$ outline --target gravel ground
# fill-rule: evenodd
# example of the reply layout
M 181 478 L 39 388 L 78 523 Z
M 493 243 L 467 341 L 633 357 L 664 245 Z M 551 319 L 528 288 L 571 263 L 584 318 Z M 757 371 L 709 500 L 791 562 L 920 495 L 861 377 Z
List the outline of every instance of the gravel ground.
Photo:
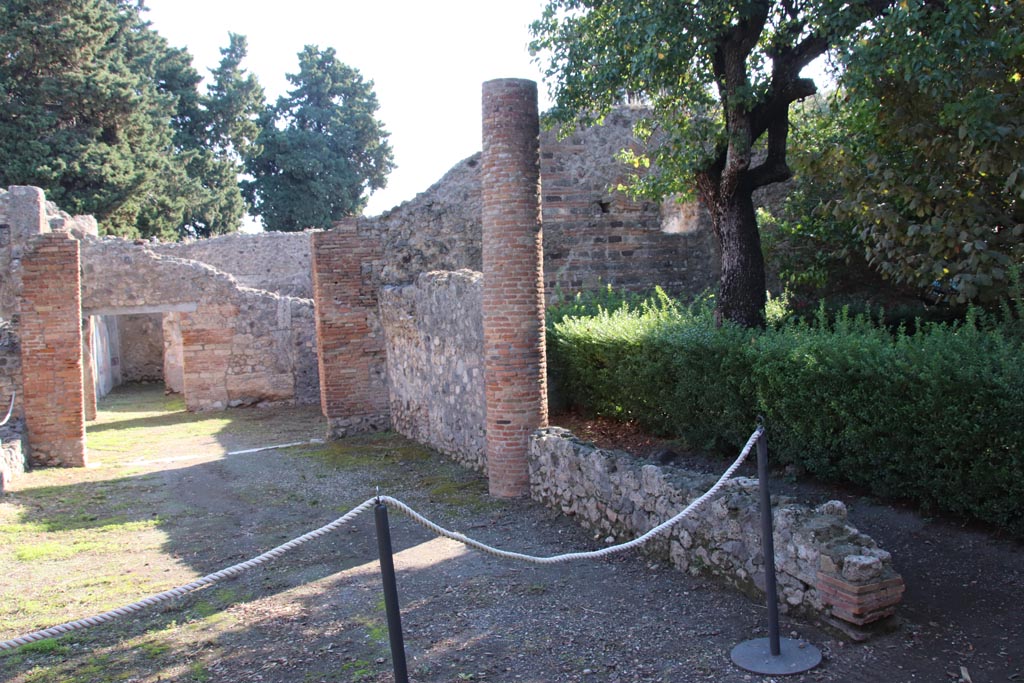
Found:
M 688 576 L 635 553 L 601 561 L 543 567 L 499 560 L 438 538 L 393 512 L 391 522 L 409 672 L 413 681 L 605 682 L 772 681 L 733 666 L 728 652 L 741 641 L 765 635 L 764 607 L 708 579 Z M 156 548 L 108 553 L 109 571 L 180 572 L 196 577 L 252 556 L 333 519 L 379 491 L 402 500 L 443 525 L 502 548 L 543 555 L 600 547 L 601 543 L 565 517 L 528 500 L 496 501 L 488 497 L 484 479 L 392 434 L 337 443 L 229 456 L 223 452 L 272 443 L 278 428 L 296 440 L 296 409 L 259 411 L 259 444 L 244 420 L 219 434 L 219 449 L 183 456 L 183 442 L 162 445 L 161 456 L 129 475 L 105 482 L 112 497 L 146 481 L 146 514 L 160 516 L 164 539 Z M 392 680 L 372 514 L 265 566 L 147 614 L 63 638 L 57 646 L 0 656 L 0 679 L 26 683 L 65 681 L 383 682 Z M 1023 589 L 1021 546 L 910 513 L 851 501 L 857 523 L 893 552 L 909 586 L 900 627 L 860 645 L 847 642 L 809 622 L 783 618 L 783 633 L 819 646 L 825 658 L 820 667 L 789 681 L 1024 681 L 1022 615 L 1009 597 Z M 3 504 L 31 507 L 41 500 L 31 476 Z M 29 598 L 46 590 L 26 571 L 8 578 Z M 68 493 L 86 484 L 64 480 Z M 0 638 L 17 635 L 0 623 Z

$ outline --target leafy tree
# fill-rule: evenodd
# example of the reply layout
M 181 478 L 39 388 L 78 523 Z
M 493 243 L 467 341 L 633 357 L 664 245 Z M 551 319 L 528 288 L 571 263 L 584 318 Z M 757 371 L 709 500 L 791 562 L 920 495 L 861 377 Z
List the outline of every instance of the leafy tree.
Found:
M 764 326 L 765 272 L 752 195 L 757 188 L 789 179 L 791 172 L 787 162 L 790 104 L 817 93 L 815 82 L 799 75 L 805 66 L 886 9 L 889 0 L 704 0 L 692 3 L 675 0 L 550 0 L 541 19 L 534 23 L 531 49 L 546 55 L 555 103 L 549 118 L 568 126 L 592 123 L 623 99 L 640 96 L 649 102 L 653 113 L 637 130 L 657 142 L 648 156 L 632 155 L 631 160 L 640 170 L 634 188 L 655 197 L 696 192 L 710 211 L 721 252 L 721 273 L 716 316 L 747 326 Z
M 0 184 L 30 184 L 44 187 L 50 197 L 71 213 L 93 213 L 109 232 L 135 235 L 141 222 L 153 233 L 171 236 L 175 230 L 174 202 L 167 199 L 166 184 L 180 179 L 180 172 L 170 160 L 173 155 L 171 119 L 175 101 L 137 66 L 154 55 L 144 53 L 148 46 L 138 38 L 148 30 L 139 20 L 137 8 L 112 0 L 8 0 L 0 5 L 0 159 Z
M 900 3 L 884 21 L 863 31 L 841 56 L 844 67 L 842 101 L 834 110 L 840 139 L 816 169 L 815 179 L 837 178 L 842 191 L 831 205 L 837 218 L 856 225 L 869 262 L 889 278 L 921 287 L 936 279 L 956 282 L 961 300 L 990 299 L 1007 293 L 1012 267 L 1024 264 L 1024 4 L 1018 0 L 919 0 Z
M 198 95 L 198 76 L 190 88 L 182 88 L 178 100 L 178 115 L 175 120 L 176 137 L 191 183 L 189 188 L 190 200 L 184 214 L 182 233 L 203 237 L 237 230 L 247 208 L 241 192 L 239 177 L 243 170 L 243 158 L 256 152 L 255 140 L 259 133 L 259 117 L 265 107 L 263 90 L 254 75 L 246 73 L 241 64 L 247 53 L 246 37 L 231 33 L 229 37 L 229 46 L 221 49 L 222 59 L 218 67 L 211 70 L 212 80 L 205 95 Z
M 201 80 L 186 49 L 173 48 L 142 19 L 140 3 L 116 0 L 11 0 L 0 5 L 0 159 L 0 184 L 31 184 L 43 187 L 51 198 L 69 212 L 94 214 L 105 233 L 126 236 L 159 236 L 169 240 L 185 235 L 207 235 L 236 230 L 246 209 L 238 183 L 241 151 L 250 148 L 256 114 L 264 106 L 259 86 L 238 67 L 245 54 L 245 39 L 234 35 L 208 94 L 200 95 L 198 87 Z
M 246 167 L 253 179 L 243 184 L 249 198 L 267 230 L 297 231 L 310 227 L 325 227 L 342 217 L 358 214 L 365 206 L 368 192 L 385 186 L 386 176 L 394 166 L 387 133 L 375 116 L 378 106 L 372 81 L 364 81 L 360 72 L 338 61 L 333 47 L 322 51 L 317 46 L 307 46 L 299 55 L 299 73 L 287 75 L 294 88 L 265 113 L 256 143 L 261 151 L 247 160 Z

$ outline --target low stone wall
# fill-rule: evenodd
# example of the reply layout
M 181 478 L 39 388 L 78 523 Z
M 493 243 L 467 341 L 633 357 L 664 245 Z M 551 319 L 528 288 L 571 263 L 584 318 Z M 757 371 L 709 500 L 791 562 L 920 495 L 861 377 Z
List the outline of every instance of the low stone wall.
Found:
M 414 284 L 402 287 L 385 287 L 380 294 L 380 306 L 387 356 L 390 412 L 393 428 L 407 437 L 430 446 L 477 470 L 485 470 L 485 416 L 483 368 L 482 274 L 461 269 L 455 272 L 434 272 L 421 274 Z
M 668 520 L 713 485 L 718 477 L 647 464 L 625 453 L 598 449 L 575 439 L 569 431 L 555 427 L 537 431 L 531 441 L 530 477 L 532 497 L 577 519 L 580 524 L 617 539 L 631 539 Z M 782 609 L 827 616 L 860 626 L 892 615 L 903 591 L 903 579 L 892 569 L 890 553 L 878 547 L 876 542 L 847 523 L 845 505 L 834 500 L 812 509 L 781 497 L 775 504 L 775 544 L 778 587 Z M 760 545 L 757 480 L 739 477 L 729 481 L 718 495 L 656 540 L 652 540 L 645 548 L 682 570 L 718 576 L 748 594 L 763 593 L 765 572 Z

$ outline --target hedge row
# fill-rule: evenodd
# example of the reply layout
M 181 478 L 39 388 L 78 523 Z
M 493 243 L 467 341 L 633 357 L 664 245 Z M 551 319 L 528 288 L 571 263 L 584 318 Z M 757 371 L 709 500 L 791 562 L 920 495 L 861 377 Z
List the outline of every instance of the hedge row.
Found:
M 799 464 L 821 479 L 853 482 L 879 496 L 911 500 L 926 509 L 942 510 L 991 523 L 1024 538 L 1024 342 L 1011 326 L 983 323 L 973 314 L 964 323 L 923 325 L 913 333 L 892 331 L 863 317 L 784 323 L 761 332 L 731 326 L 715 327 L 710 305 L 680 306 L 662 294 L 640 305 L 618 302 L 617 308 L 581 316 L 582 309 L 554 311 L 549 324 L 549 362 L 560 393 L 591 412 L 637 421 L 650 431 L 684 440 L 694 447 L 735 449 L 747 438 L 759 414 L 767 420 L 774 462 Z

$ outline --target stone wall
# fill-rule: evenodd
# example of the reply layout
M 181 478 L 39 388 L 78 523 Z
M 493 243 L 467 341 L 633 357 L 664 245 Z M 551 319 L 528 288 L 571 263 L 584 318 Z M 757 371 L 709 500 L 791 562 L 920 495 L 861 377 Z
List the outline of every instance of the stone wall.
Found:
M 707 213 L 695 206 L 632 201 L 615 189 L 631 169 L 614 158 L 621 149 L 637 145 L 631 129 L 640 111 L 623 108 L 607 116 L 605 125 L 588 129 L 560 141 L 556 130 L 540 132 L 544 269 L 548 299 L 585 289 L 594 290 L 606 284 L 638 291 L 660 284 L 673 294 L 696 294 L 717 283 L 718 257 Z M 413 199 L 377 217 L 358 219 L 361 231 L 379 238 L 381 259 L 374 263 L 372 277 L 379 285 L 408 284 L 422 271 L 468 269 L 482 271 L 482 159 L 480 153 L 458 163 L 438 182 Z
M 179 316 L 182 345 L 184 395 L 188 409 L 220 409 L 228 406 L 293 401 L 312 404 L 319 396 L 312 301 L 239 286 L 234 278 L 207 265 L 157 254 L 146 245 L 113 238 L 98 239 L 87 237 L 83 239 L 83 308 L 86 314 L 127 315 L 142 313 L 175 313 Z
M 484 419 L 485 415 L 483 373 L 482 275 L 476 272 L 463 270 L 455 272 L 434 272 L 421 274 L 412 285 L 384 288 L 380 294 L 380 308 L 385 340 L 390 411 L 393 428 L 407 437 L 430 446 L 475 470 L 486 471 Z
M 639 147 L 631 129 L 642 110 L 623 108 L 609 113 L 603 125 L 579 131 L 559 141 L 557 130 L 543 133 L 541 145 L 541 171 L 545 264 L 545 283 L 550 297 L 570 295 L 578 291 L 593 291 L 605 284 L 640 292 L 659 284 L 671 294 L 693 295 L 716 285 L 719 267 L 717 249 L 707 214 L 695 206 L 632 200 L 617 188 L 636 170 L 614 158 L 622 149 Z
M 162 313 L 119 316 L 118 325 L 120 336 L 121 381 L 126 382 L 159 381 L 163 380 L 163 356 L 164 350 Z
M 273 292 L 284 295 L 312 299 L 310 240 L 307 232 L 267 232 L 259 234 L 236 233 L 212 238 L 176 243 L 148 243 L 148 247 L 155 254 L 207 264 L 219 271 L 232 275 L 241 286 Z
M 4 416 L 11 405 L 11 396 L 22 396 L 21 376 L 20 345 L 12 322 L 0 320 L 0 420 Z M 14 477 L 24 472 L 27 466 L 22 443 L 22 423 L 19 410 L 14 410 L 8 424 L 0 427 L 0 492 L 5 491 Z M 21 405 L 19 399 L 15 408 Z
M 555 427 L 537 431 L 531 443 L 531 494 L 533 498 L 574 517 L 581 525 L 618 540 L 629 540 L 668 520 L 713 485 L 718 476 L 692 473 L 678 468 L 649 465 L 625 453 L 597 449 L 575 439 L 569 431 Z M 902 579 L 891 567 L 891 555 L 870 538 L 847 523 L 844 505 L 834 500 L 812 509 L 781 497 L 776 501 L 774 534 L 779 595 L 783 609 L 824 615 L 860 626 L 892 615 L 904 589 Z M 757 480 L 738 477 L 729 481 L 719 495 L 644 548 L 684 571 L 714 575 L 751 594 L 763 593 L 765 575 L 760 543 Z
M 22 435 L 17 426 L 6 427 L 0 427 L 0 493 L 7 491 L 14 478 L 26 471 L 26 460 L 24 452 Z

